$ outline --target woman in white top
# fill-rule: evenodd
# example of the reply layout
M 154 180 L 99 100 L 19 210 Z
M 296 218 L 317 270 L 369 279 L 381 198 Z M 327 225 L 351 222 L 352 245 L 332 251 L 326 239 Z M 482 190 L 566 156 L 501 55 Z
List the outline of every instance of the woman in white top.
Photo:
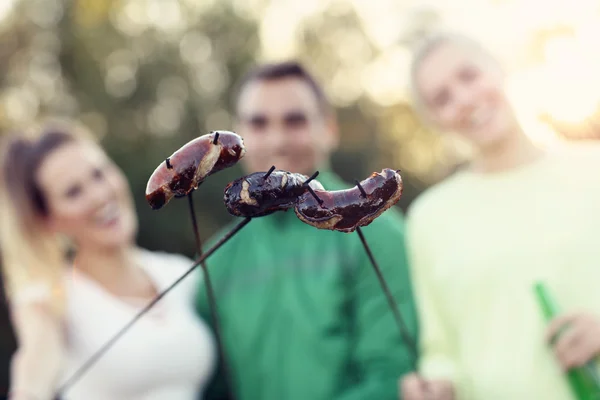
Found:
M 147 251 L 136 247 L 137 220 L 130 190 L 123 174 L 96 143 L 82 131 L 76 133 L 71 125 L 46 125 L 33 136 L 17 135 L 6 138 L 3 149 L 0 188 L 0 244 L 12 317 L 20 346 L 12 361 L 11 400 L 53 400 L 58 389 L 91 356 L 141 310 L 154 296 L 176 280 L 193 262 L 182 256 Z M 208 328 L 195 315 L 193 309 L 194 275 L 164 297 L 151 312 L 142 317 L 106 354 L 61 395 L 63 400 L 196 400 L 207 383 L 215 364 L 214 342 Z M 76 247 L 75 265 L 67 263 L 65 238 Z

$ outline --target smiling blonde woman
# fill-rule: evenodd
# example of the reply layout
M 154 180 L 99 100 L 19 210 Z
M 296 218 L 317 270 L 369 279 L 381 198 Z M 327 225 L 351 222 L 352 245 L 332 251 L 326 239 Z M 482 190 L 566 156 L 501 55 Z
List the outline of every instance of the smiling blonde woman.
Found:
M 90 137 L 76 133 L 71 124 L 46 124 L 32 135 L 17 134 L 4 137 L 1 158 L 0 201 L 0 242 L 11 310 L 20 345 L 12 363 L 11 400 L 51 400 L 61 384 L 138 312 L 149 300 L 179 277 L 192 263 L 185 257 L 140 249 L 134 244 L 138 225 L 130 190 L 122 172 Z M 196 284 L 192 279 L 167 295 L 155 309 L 142 319 L 62 396 L 62 400 L 149 399 L 195 400 L 212 372 L 215 358 L 212 337 L 206 326 L 194 315 L 192 299 Z M 65 238 L 76 247 L 74 266 L 66 257 Z

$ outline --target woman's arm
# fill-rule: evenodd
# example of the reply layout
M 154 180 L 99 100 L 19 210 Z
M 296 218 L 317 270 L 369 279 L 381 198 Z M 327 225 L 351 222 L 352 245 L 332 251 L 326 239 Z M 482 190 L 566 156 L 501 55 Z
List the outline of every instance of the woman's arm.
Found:
M 65 347 L 61 318 L 53 311 L 48 303 L 41 301 L 29 301 L 14 304 L 11 308 L 13 322 L 17 336 L 19 347 L 12 360 L 11 367 L 10 400 L 53 400 L 60 376 Z

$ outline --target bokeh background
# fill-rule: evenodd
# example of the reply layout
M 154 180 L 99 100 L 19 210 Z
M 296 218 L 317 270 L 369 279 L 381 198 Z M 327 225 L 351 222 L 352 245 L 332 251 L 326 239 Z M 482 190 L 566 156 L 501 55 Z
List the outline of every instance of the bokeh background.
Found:
M 444 177 L 469 156 L 469 149 L 450 135 L 433 132 L 418 121 L 406 93 L 411 46 L 429 29 L 446 26 L 476 36 L 503 60 L 508 73 L 508 86 L 527 133 L 542 145 L 551 145 L 560 139 L 593 140 L 600 137 L 600 57 L 596 54 L 600 37 L 600 1 L 589 0 L 217 0 L 0 0 L 0 133 L 43 116 L 63 116 L 83 122 L 99 136 L 110 155 L 126 173 L 134 193 L 141 222 L 139 244 L 150 249 L 194 254 L 194 242 L 186 201 L 174 201 L 158 212 L 150 210 L 144 199 L 145 184 L 156 165 L 189 140 L 211 130 L 231 130 L 232 88 L 245 70 L 256 63 L 294 58 L 304 61 L 324 85 L 338 111 L 343 137 L 342 147 L 334 156 L 333 169 L 350 182 L 387 167 L 403 170 L 405 193 L 398 206 L 405 209 L 420 192 Z M 221 204 L 224 185 L 243 174 L 237 167 L 210 177 L 195 195 L 202 237 L 206 239 L 232 219 Z M 8 360 L 16 342 L 11 330 L 0 329 L 0 395 L 6 393 Z M 8 328 L 6 308 L 1 309 L 0 322 Z
M 349 182 L 386 167 L 402 169 L 406 192 L 398 206 L 404 209 L 423 190 L 446 175 L 468 156 L 468 149 L 452 137 L 434 132 L 418 122 L 407 95 L 407 80 L 411 46 L 430 28 L 445 26 L 477 36 L 504 61 L 509 75 L 509 87 L 528 133 L 542 144 L 551 144 L 559 137 L 590 139 L 600 136 L 598 101 L 600 97 L 600 60 L 595 49 L 600 37 L 600 2 L 593 0 L 446 0 L 440 1 L 364 0 L 0 0 L 0 130 L 5 131 L 44 115 L 67 116 L 88 125 L 101 139 L 106 149 L 125 172 L 134 191 L 141 223 L 139 242 L 146 248 L 194 254 L 194 243 L 186 201 L 174 201 L 160 211 L 151 211 L 144 198 L 145 183 L 157 164 L 190 139 L 215 129 L 231 130 L 232 88 L 245 70 L 258 62 L 297 58 L 305 62 L 323 84 L 338 110 L 344 142 L 332 161 L 334 169 Z M 243 174 L 237 167 L 209 178 L 195 196 L 202 237 L 207 238 L 232 219 L 221 204 L 224 185 Z

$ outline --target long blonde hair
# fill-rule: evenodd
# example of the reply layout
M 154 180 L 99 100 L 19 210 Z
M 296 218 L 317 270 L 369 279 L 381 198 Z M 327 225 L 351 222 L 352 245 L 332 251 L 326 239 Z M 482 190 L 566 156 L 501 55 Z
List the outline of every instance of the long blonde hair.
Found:
M 0 251 L 7 298 L 13 300 L 21 294 L 23 290 L 34 285 L 40 285 L 48 291 L 50 305 L 54 311 L 61 313 L 64 309 L 64 295 L 63 278 L 65 273 L 66 257 L 64 245 L 58 236 L 52 233 L 44 222 L 49 213 L 44 194 L 36 181 L 36 175 L 41 165 L 48 155 L 59 148 L 80 139 L 78 129 L 73 125 L 52 121 L 18 133 L 9 134 L 3 137 L 0 156 L 1 163 L 0 174 Z

